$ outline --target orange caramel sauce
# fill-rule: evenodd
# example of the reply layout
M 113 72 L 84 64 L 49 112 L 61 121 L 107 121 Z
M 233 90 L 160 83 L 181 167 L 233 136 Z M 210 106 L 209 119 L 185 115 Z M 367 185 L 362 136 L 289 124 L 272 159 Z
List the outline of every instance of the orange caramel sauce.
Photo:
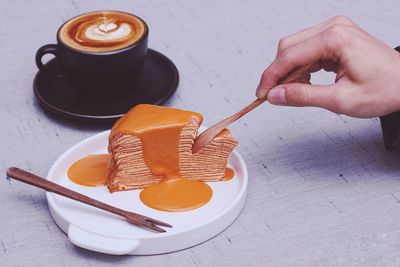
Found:
M 202 206 L 210 200 L 212 196 L 212 190 L 208 185 L 201 181 L 195 180 L 189 180 L 185 178 L 177 176 L 165 177 L 161 182 L 152 186 L 146 188 L 140 192 L 140 197 L 141 201 L 151 208 L 163 211 L 174 211 L 174 212 L 191 210 Z
M 138 105 L 115 123 L 111 131 L 109 138 L 110 139 L 116 134 L 128 134 L 136 136 L 140 138 L 143 148 L 143 157 L 147 166 L 154 175 L 163 176 L 163 179 L 157 184 L 145 188 L 140 192 L 139 196 L 142 202 L 149 207 L 157 210 L 173 212 L 186 211 L 198 208 L 208 203 L 212 196 L 213 192 L 209 185 L 201 181 L 195 180 L 190 180 L 180 176 L 179 161 L 179 141 L 182 128 L 189 123 L 195 120 L 201 122 L 202 118 L 201 114 L 193 112 L 148 105 Z M 68 171 L 68 176 L 70 180 L 80 185 L 87 186 L 103 186 L 107 184 L 107 170 L 110 159 L 110 155 L 106 154 L 99 154 L 86 156 L 72 164 Z M 226 168 L 224 176 L 222 180 L 227 181 L 234 177 L 234 171 L 230 168 Z M 225 134 L 227 130 L 220 134 Z
M 87 156 L 77 161 L 70 166 L 67 174 L 70 180 L 80 185 L 92 187 L 103 186 L 107 184 L 107 175 L 108 177 L 107 169 L 110 159 L 110 155 L 106 154 L 96 154 Z
M 132 109 L 121 119 L 115 124 L 111 131 L 110 138 L 115 134 L 121 133 L 134 135 L 141 139 L 143 147 L 143 157 L 147 166 L 154 175 L 160 175 L 164 177 L 160 183 L 145 188 L 141 191 L 140 196 L 141 201 L 146 205 L 157 210 L 168 211 L 183 211 L 195 209 L 207 203 L 212 198 L 212 190 L 208 185 L 201 181 L 195 181 L 180 177 L 179 162 L 179 152 L 178 150 L 181 130 L 184 126 L 192 121 L 196 120 L 201 122 L 202 116 L 198 113 L 168 108 L 145 105 L 139 105 Z
M 230 168 L 226 167 L 225 172 L 225 174 L 223 178 L 222 177 L 222 181 L 226 181 L 230 180 L 234 177 L 235 173 L 234 175 L 234 170 Z

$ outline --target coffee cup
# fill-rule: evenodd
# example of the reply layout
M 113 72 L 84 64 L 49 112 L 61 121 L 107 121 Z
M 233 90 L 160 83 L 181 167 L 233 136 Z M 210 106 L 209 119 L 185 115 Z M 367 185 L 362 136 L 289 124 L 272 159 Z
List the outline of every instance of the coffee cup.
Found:
M 147 54 L 148 28 L 146 23 L 136 15 L 119 11 L 96 11 L 76 16 L 64 23 L 57 32 L 57 44 L 50 44 L 42 46 L 36 53 L 36 65 L 41 71 L 58 79 L 63 79 L 75 85 L 80 93 L 96 97 L 112 96 L 117 95 L 127 90 L 132 90 L 132 85 L 140 75 Z M 62 71 L 58 72 L 42 63 L 42 57 L 46 54 L 53 54 Z

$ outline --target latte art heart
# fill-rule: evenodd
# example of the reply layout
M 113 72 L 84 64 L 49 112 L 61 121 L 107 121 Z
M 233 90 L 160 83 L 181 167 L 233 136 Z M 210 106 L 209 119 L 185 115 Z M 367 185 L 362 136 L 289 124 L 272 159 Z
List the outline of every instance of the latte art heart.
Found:
M 108 32 L 113 30 L 117 28 L 117 25 L 115 23 L 111 22 L 112 23 L 106 22 L 103 23 L 97 26 L 96 31 L 97 29 L 103 32 Z
M 147 28 L 143 21 L 137 17 L 127 13 L 112 11 L 105 11 L 103 12 L 94 12 L 79 16 L 67 22 L 60 30 L 59 35 L 61 41 L 74 48 L 85 51 L 106 52 L 121 49 L 134 43 L 142 37 L 147 32 Z
M 84 34 L 86 38 L 93 40 L 101 40 L 105 41 L 110 40 L 115 40 L 123 38 L 127 38 L 129 35 L 133 33 L 133 29 L 131 28 L 129 24 L 123 23 L 122 24 L 118 26 L 114 23 L 110 23 L 110 24 L 91 25 L 86 29 Z

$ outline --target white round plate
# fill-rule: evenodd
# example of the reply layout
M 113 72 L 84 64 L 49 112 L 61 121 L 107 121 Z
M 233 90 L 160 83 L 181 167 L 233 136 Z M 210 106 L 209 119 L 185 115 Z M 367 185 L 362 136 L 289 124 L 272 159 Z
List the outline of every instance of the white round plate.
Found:
M 87 249 L 104 253 L 119 255 L 125 254 L 136 255 L 144 255 L 164 253 L 180 250 L 203 242 L 218 234 L 231 224 L 240 213 L 244 205 L 247 190 L 248 176 L 246 165 L 238 152 L 234 150 L 227 163 L 235 172 L 234 178 L 228 181 L 208 183 L 214 192 L 212 198 L 206 205 L 194 210 L 183 212 L 165 212 L 152 209 L 144 205 L 139 198 L 139 190 L 134 190 L 110 193 L 106 187 L 89 187 L 81 186 L 70 181 L 67 176 L 67 170 L 72 163 L 85 156 L 91 154 L 107 153 L 109 131 L 105 131 L 91 137 L 79 143 L 68 150 L 58 158 L 49 171 L 47 179 L 93 198 L 122 209 L 136 212 L 171 224 L 174 228 L 165 228 L 167 233 L 157 233 L 140 228 L 127 222 L 124 218 L 70 199 L 48 192 L 46 194 L 50 211 L 56 223 L 66 233 L 73 244 Z

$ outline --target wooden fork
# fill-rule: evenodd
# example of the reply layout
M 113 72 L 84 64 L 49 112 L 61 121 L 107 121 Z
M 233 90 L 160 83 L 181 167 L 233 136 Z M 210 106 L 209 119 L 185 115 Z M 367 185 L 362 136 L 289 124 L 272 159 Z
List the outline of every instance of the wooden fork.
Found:
M 166 223 L 155 219 L 132 212 L 126 211 L 91 198 L 87 196 L 67 188 L 43 178 L 21 169 L 14 167 L 9 167 L 6 173 L 8 179 L 13 178 L 23 182 L 63 196 L 110 212 L 126 218 L 128 222 L 136 225 L 142 227 L 161 233 L 167 231 L 155 225 L 167 227 L 172 227 L 172 225 Z
M 192 152 L 195 153 L 203 147 L 209 143 L 221 132 L 229 125 L 243 116 L 258 106 L 266 101 L 266 98 L 262 99 L 257 99 L 248 105 L 238 112 L 223 120 L 217 123 L 210 127 L 198 136 L 194 141 L 192 148 Z M 281 84 L 290 83 L 296 80 L 302 76 L 306 71 L 308 71 L 312 64 L 309 64 L 304 66 L 296 68 L 291 72 L 283 79 L 278 83 Z

